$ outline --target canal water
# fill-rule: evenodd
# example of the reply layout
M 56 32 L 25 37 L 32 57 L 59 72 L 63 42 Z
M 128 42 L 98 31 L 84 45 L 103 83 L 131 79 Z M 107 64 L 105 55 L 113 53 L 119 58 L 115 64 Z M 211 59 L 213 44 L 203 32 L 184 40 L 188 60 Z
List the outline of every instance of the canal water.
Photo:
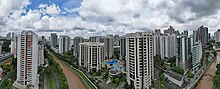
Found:
M 205 72 L 202 77 L 197 84 L 194 89 L 213 89 L 213 80 L 215 73 L 217 69 L 216 66 L 218 62 L 217 61 L 218 58 L 219 60 L 220 56 L 220 52 L 218 52 L 218 56 L 217 59 L 214 60 L 214 61 L 210 66 Z

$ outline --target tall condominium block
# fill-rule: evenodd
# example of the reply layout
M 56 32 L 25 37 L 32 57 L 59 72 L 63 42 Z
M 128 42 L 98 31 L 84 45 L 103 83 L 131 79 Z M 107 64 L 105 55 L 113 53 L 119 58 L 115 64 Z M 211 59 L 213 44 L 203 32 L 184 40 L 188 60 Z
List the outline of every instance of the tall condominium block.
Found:
M 144 33 L 138 32 L 134 33 L 131 33 L 126 35 L 126 62 L 127 80 L 128 84 L 132 86 L 136 89 L 151 89 L 151 83 L 154 78 L 154 75 L 153 56 L 154 51 L 153 48 L 154 48 L 153 41 L 153 33 L 147 32 L 142 32 Z
M 38 47 L 38 66 L 42 66 L 45 62 L 44 55 L 44 45 L 42 37 L 39 38 Z
M 79 55 L 79 43 L 83 43 L 84 42 L 84 38 L 79 36 L 75 37 L 74 38 L 74 52 L 73 52 L 75 57 L 78 57 Z
M 22 31 L 22 33 L 18 35 L 17 52 L 17 78 L 13 85 L 15 87 L 21 89 L 25 89 L 27 85 L 32 85 L 30 86 L 34 89 L 38 89 L 38 83 L 39 83 L 37 71 L 38 71 L 38 41 L 38 37 L 34 32 L 30 31 Z
M 94 36 L 89 38 L 89 42 L 101 42 L 101 36 Z
M 92 42 L 86 42 L 82 43 L 79 43 L 79 62 L 78 60 L 79 66 L 86 68 L 89 71 L 94 71 L 98 72 L 99 69 L 100 71 L 103 65 L 102 64 L 102 63 L 104 59 L 104 43 Z
M 220 42 L 220 29 L 219 29 L 215 32 L 214 33 L 214 39 L 216 43 L 219 42 Z
M 67 52 L 67 51 L 71 50 L 71 45 L 70 41 L 71 43 L 71 38 L 68 36 L 61 35 L 59 38 L 59 48 L 58 49 L 59 53 L 63 54 L 63 52 Z
M 164 34 L 166 34 L 170 35 L 175 34 L 175 29 L 171 26 L 167 29 L 169 30 L 164 30 Z
M 163 60 L 165 57 L 170 58 L 175 56 L 176 52 L 175 48 L 176 38 L 175 34 L 170 35 L 168 34 L 169 35 L 165 34 L 161 34 L 160 36 L 155 34 L 154 37 L 154 51 L 155 49 L 154 53 L 154 57 L 156 55 L 160 55 Z
M 180 67 L 181 68 L 185 71 L 188 69 L 188 40 L 187 36 L 178 36 L 176 40 L 176 66 Z
M 120 38 L 119 35 L 114 35 L 113 41 L 115 46 L 119 46 L 119 42 Z
M 14 36 L 11 41 L 11 43 L 10 48 L 11 48 L 10 52 L 14 57 L 15 59 L 17 56 L 17 41 L 18 39 L 17 38 L 19 37 L 15 36 Z
M 201 42 L 198 42 L 194 44 L 192 48 L 192 69 L 196 71 L 197 70 L 199 65 L 200 65 L 200 63 L 202 56 L 202 46 Z
M 127 37 L 123 36 L 121 37 L 120 38 L 119 44 L 120 46 L 120 56 L 123 58 L 121 59 L 125 59 L 126 55 L 126 38 Z
M 58 37 L 56 33 L 51 33 L 51 37 L 50 41 L 51 43 L 51 47 L 56 47 L 58 44 L 58 40 L 57 42 L 58 38 Z
M 113 36 L 106 36 L 104 40 L 104 44 L 105 46 L 104 50 L 105 54 L 105 58 L 112 58 L 114 54 L 114 47 Z
M 202 45 L 206 45 L 206 44 L 208 41 L 208 28 L 203 26 L 201 26 L 201 28 L 200 26 L 196 32 L 196 42 L 201 41 L 202 43 Z

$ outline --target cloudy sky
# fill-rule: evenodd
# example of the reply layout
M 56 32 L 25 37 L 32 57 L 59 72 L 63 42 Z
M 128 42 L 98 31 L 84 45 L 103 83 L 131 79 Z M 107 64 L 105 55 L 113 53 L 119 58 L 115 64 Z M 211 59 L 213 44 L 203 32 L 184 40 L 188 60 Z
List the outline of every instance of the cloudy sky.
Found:
M 132 32 L 141 31 L 149 31 L 158 28 L 163 30 L 168 28 L 168 26 L 173 26 L 177 30 L 189 30 L 191 31 L 197 29 L 199 26 L 204 25 L 209 27 L 209 31 L 212 32 L 218 29 L 220 24 L 220 0 L 0 0 L 0 35 L 4 35 L 9 32 L 13 32 L 18 33 L 24 30 L 32 30 L 36 32 L 40 35 L 44 35 L 48 36 L 52 32 L 56 32 L 59 34 L 64 34 L 68 35 L 72 37 L 79 36 L 87 37 L 97 35 L 116 34 L 121 35 Z

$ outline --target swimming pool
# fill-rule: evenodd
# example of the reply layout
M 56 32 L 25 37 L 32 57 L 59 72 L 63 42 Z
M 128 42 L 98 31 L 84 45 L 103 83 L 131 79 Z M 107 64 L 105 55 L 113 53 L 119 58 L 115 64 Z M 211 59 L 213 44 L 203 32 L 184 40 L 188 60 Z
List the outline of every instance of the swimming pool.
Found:
M 108 65 L 113 64 L 117 64 L 118 62 L 118 60 L 114 59 L 115 60 L 107 61 L 104 63 Z
M 122 65 L 119 65 L 118 60 L 116 59 L 114 59 L 110 61 L 106 61 L 105 64 L 107 65 L 111 65 L 111 67 L 110 71 L 109 71 L 111 75 L 116 75 L 122 71 L 123 69 Z

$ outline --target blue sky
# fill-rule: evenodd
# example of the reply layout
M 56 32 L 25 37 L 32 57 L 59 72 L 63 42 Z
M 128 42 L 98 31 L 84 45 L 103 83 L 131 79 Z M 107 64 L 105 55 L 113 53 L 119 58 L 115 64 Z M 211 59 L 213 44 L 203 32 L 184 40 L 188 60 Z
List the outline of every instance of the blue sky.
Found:
M 67 12 L 66 13 L 62 13 L 59 15 L 68 16 L 79 16 L 79 13 L 75 12 L 76 13 L 71 13 L 66 11 L 65 8 L 69 9 L 78 8 L 82 5 L 81 4 L 82 0 L 30 0 L 31 4 L 29 5 L 25 8 L 27 12 L 28 11 L 31 9 L 32 10 L 39 9 L 39 5 L 42 4 L 46 4 L 50 6 L 50 5 L 55 4 L 61 8 L 59 9 L 63 12 Z

